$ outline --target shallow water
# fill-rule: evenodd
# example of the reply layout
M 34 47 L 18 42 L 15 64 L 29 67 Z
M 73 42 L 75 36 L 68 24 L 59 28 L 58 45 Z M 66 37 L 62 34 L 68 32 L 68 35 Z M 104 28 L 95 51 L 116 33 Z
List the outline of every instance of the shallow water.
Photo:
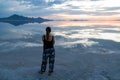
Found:
M 6 23 L 0 23 L 0 80 L 120 80 L 120 71 L 119 73 L 120 67 L 120 27 L 120 23 L 118 22 L 86 22 L 60 21 L 54 21 L 54 22 L 34 23 L 32 23 L 16 26 Z M 55 45 L 56 52 L 55 65 L 55 71 L 53 75 L 51 77 L 47 76 L 47 72 L 43 75 L 39 75 L 37 72 L 40 68 L 42 57 L 42 44 L 41 37 L 44 33 L 45 35 L 45 30 L 46 26 L 51 26 L 52 28 L 52 33 L 55 37 L 56 44 Z
M 52 33 L 55 37 L 56 42 L 55 46 L 57 47 L 68 48 L 72 48 L 79 49 L 78 47 L 80 46 L 84 48 L 96 48 L 95 46 L 99 47 L 96 49 L 101 49 L 101 51 L 107 51 L 108 55 L 109 53 L 113 53 L 119 51 L 120 47 L 120 29 L 119 22 L 83 22 L 85 21 L 81 22 L 77 21 L 76 22 L 70 21 L 54 21 L 52 22 L 45 22 L 40 24 L 38 23 L 32 23 L 16 26 L 6 23 L 0 23 L 0 53 L 12 51 L 24 48 L 35 47 L 41 47 L 42 45 L 41 37 L 44 33 L 45 35 L 45 30 L 46 26 L 51 26 L 52 28 Z

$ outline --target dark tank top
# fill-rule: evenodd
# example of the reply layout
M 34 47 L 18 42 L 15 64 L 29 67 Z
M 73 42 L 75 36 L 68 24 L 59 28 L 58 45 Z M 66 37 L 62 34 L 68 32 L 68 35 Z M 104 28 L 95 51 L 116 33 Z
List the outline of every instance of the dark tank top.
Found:
M 45 34 L 44 37 L 44 46 L 43 44 L 45 50 L 46 49 L 53 48 L 53 36 L 52 35 L 52 40 L 50 41 L 49 41 L 45 39 Z

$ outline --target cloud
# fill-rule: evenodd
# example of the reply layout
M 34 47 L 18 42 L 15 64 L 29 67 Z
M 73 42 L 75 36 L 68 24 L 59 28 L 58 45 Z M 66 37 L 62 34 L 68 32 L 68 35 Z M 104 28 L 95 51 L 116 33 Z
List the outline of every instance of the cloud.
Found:
M 60 14 L 61 12 L 61 14 L 65 13 L 65 14 L 82 15 L 96 15 L 94 16 L 99 15 L 97 16 L 104 15 L 115 15 L 120 14 L 120 4 L 119 6 L 120 0 L 114 0 L 116 1 L 112 0 L 10 0 L 4 1 L 6 0 L 0 0 L 0 8 L 1 14 L 0 12 L 0 17 L 3 16 L 7 16 L 11 14 L 21 14 L 27 16 L 46 16 L 56 14 Z
M 1 0 L 0 3 L 0 8 L 1 6 L 0 11 L 3 13 L 0 13 L 2 15 L 12 14 L 19 13 L 23 13 L 27 11 L 27 10 L 31 10 L 31 9 L 36 7 L 34 6 L 28 2 L 24 1 L 11 0 L 13 1 L 7 0 L 8 1 Z
M 119 10 L 120 12 L 120 6 L 118 7 L 107 7 L 106 6 L 105 11 L 114 11 L 112 12 L 117 11 Z
M 28 2 L 36 6 L 44 7 L 48 7 L 54 4 L 60 4 L 66 0 L 18 0 L 16 1 L 23 2 Z
M 111 0 L 91 0 L 93 1 L 89 0 L 68 0 L 64 2 L 61 4 L 54 4 L 50 7 L 46 8 L 49 10 L 50 9 L 51 11 L 51 9 L 57 12 L 61 11 L 63 13 L 74 14 L 79 15 L 77 14 L 81 15 L 85 15 L 83 14 L 90 15 L 99 15 L 97 16 L 104 15 L 115 15 L 120 14 L 119 8 L 119 4 L 118 4 L 120 1 L 117 1 L 115 2 Z M 112 4 L 112 5 L 110 4 L 114 2 L 115 3 L 117 4 Z
M 2 17 L 7 16 L 11 14 L 16 14 L 14 13 L 19 14 L 21 14 L 31 16 L 41 16 L 46 14 L 47 15 L 51 14 L 52 13 L 56 13 L 54 12 L 56 11 L 52 10 L 53 11 L 44 9 L 51 6 L 54 4 L 62 4 L 62 2 L 66 1 L 64 0 L 10 0 L 4 1 L 6 0 L 1 0 L 0 3 L 0 9 L 2 13 L 0 13 L 0 17 Z

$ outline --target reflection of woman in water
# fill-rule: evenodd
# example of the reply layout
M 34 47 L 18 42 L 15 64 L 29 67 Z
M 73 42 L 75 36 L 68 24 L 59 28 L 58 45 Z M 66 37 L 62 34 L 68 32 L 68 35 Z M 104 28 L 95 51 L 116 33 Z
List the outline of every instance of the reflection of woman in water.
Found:
M 43 56 L 42 60 L 41 69 L 39 72 L 41 74 L 43 74 L 45 72 L 47 65 L 47 61 L 49 58 L 49 73 L 48 71 L 49 75 L 53 72 L 54 66 L 55 52 L 54 47 L 55 39 L 54 41 L 54 36 L 51 35 L 51 29 L 52 28 L 48 27 L 46 29 L 46 34 L 42 36 L 43 46 Z

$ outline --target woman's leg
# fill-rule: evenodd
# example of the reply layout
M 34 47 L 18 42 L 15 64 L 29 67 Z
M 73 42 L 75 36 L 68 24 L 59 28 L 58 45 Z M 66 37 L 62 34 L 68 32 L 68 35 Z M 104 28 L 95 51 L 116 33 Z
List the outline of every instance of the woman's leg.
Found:
M 45 72 L 47 64 L 47 56 L 44 52 L 43 55 L 41 67 L 41 72 Z
M 52 73 L 54 68 L 55 56 L 55 51 L 51 51 L 50 55 L 49 56 L 49 73 Z

